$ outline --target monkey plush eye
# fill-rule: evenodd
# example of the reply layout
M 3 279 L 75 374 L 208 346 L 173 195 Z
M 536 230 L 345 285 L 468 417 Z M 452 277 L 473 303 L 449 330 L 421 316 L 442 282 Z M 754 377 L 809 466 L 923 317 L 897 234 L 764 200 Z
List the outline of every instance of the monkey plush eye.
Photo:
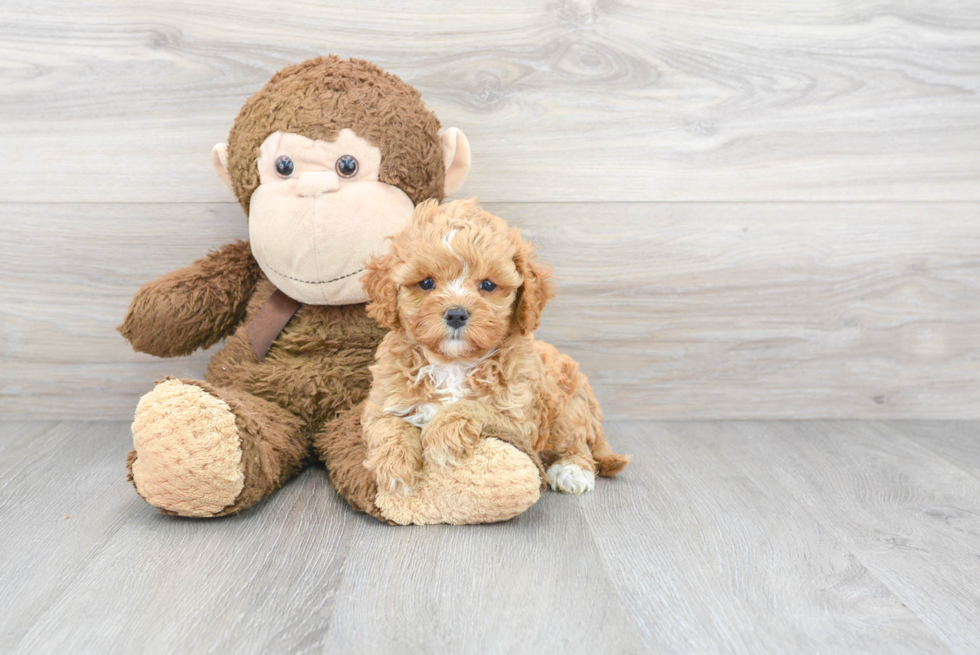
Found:
M 283 178 L 288 178 L 294 173 L 294 163 L 289 157 L 284 155 L 279 157 L 276 161 L 276 171 L 279 176 Z
M 481 291 L 490 292 L 494 291 L 497 287 L 497 285 L 488 279 L 481 282 L 480 287 Z
M 336 170 L 339 176 L 346 178 L 352 177 L 357 173 L 358 167 L 358 162 L 352 155 L 344 155 L 339 158 L 336 163 Z
M 435 285 L 432 278 L 427 278 L 419 282 L 419 286 L 422 290 L 427 291 L 433 289 Z

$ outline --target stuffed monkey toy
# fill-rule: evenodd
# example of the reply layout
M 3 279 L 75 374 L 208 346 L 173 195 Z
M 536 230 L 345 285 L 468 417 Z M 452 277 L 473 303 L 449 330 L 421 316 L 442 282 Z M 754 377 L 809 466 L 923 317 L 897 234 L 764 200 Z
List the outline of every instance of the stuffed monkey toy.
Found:
M 385 332 L 365 313 L 366 294 L 360 282 L 365 261 L 386 251 L 385 240 L 409 223 L 416 203 L 453 193 L 463 182 L 470 165 L 469 143 L 457 128 L 440 131 L 439 119 L 425 107 L 417 90 L 366 61 L 325 57 L 284 68 L 243 105 L 226 143 L 215 146 L 211 162 L 246 211 L 250 241 L 227 244 L 186 268 L 172 272 L 140 287 L 119 330 L 135 350 L 162 357 L 183 356 L 227 338 L 226 345 L 211 358 L 204 381 L 167 378 L 139 400 L 133 424 L 134 449 L 128 456 L 129 478 L 142 498 L 165 513 L 194 517 L 217 517 L 242 511 L 274 492 L 315 457 L 326 465 L 333 485 L 355 509 L 393 523 L 477 523 L 504 520 L 521 513 L 538 499 L 544 474 L 536 454 L 522 449 L 505 434 L 486 434 L 473 456 L 456 467 L 429 466 L 424 472 L 428 480 L 412 498 L 387 494 L 379 507 L 377 485 L 366 467 L 359 406 L 370 388 L 369 364 Z

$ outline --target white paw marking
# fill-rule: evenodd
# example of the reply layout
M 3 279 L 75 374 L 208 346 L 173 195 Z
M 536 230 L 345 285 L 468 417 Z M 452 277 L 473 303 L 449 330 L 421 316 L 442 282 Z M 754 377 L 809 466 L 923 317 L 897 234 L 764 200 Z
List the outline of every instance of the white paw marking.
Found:
M 576 495 L 595 490 L 595 475 L 590 471 L 585 470 L 574 464 L 554 463 L 547 471 L 551 484 L 552 489 Z

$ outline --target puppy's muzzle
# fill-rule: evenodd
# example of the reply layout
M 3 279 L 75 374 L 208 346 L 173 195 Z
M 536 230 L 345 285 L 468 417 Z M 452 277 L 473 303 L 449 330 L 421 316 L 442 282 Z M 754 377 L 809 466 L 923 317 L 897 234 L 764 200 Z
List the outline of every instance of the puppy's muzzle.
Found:
M 461 307 L 454 307 L 447 310 L 444 315 L 445 322 L 450 328 L 459 329 L 465 326 L 470 316 L 469 312 L 465 309 Z

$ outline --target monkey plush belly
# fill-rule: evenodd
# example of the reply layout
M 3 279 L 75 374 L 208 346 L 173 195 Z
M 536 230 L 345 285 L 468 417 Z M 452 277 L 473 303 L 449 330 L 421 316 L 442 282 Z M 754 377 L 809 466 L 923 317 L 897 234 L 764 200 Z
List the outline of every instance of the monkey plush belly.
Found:
M 332 306 L 301 305 L 261 361 L 257 360 L 245 328 L 275 289 L 267 279 L 261 279 L 249 304 L 245 318 L 223 348 L 211 360 L 206 378 L 212 384 L 246 391 L 278 405 L 307 421 L 313 429 L 362 400 L 370 387 L 371 376 L 368 367 L 373 361 L 375 350 L 386 332 L 367 315 L 363 304 Z

